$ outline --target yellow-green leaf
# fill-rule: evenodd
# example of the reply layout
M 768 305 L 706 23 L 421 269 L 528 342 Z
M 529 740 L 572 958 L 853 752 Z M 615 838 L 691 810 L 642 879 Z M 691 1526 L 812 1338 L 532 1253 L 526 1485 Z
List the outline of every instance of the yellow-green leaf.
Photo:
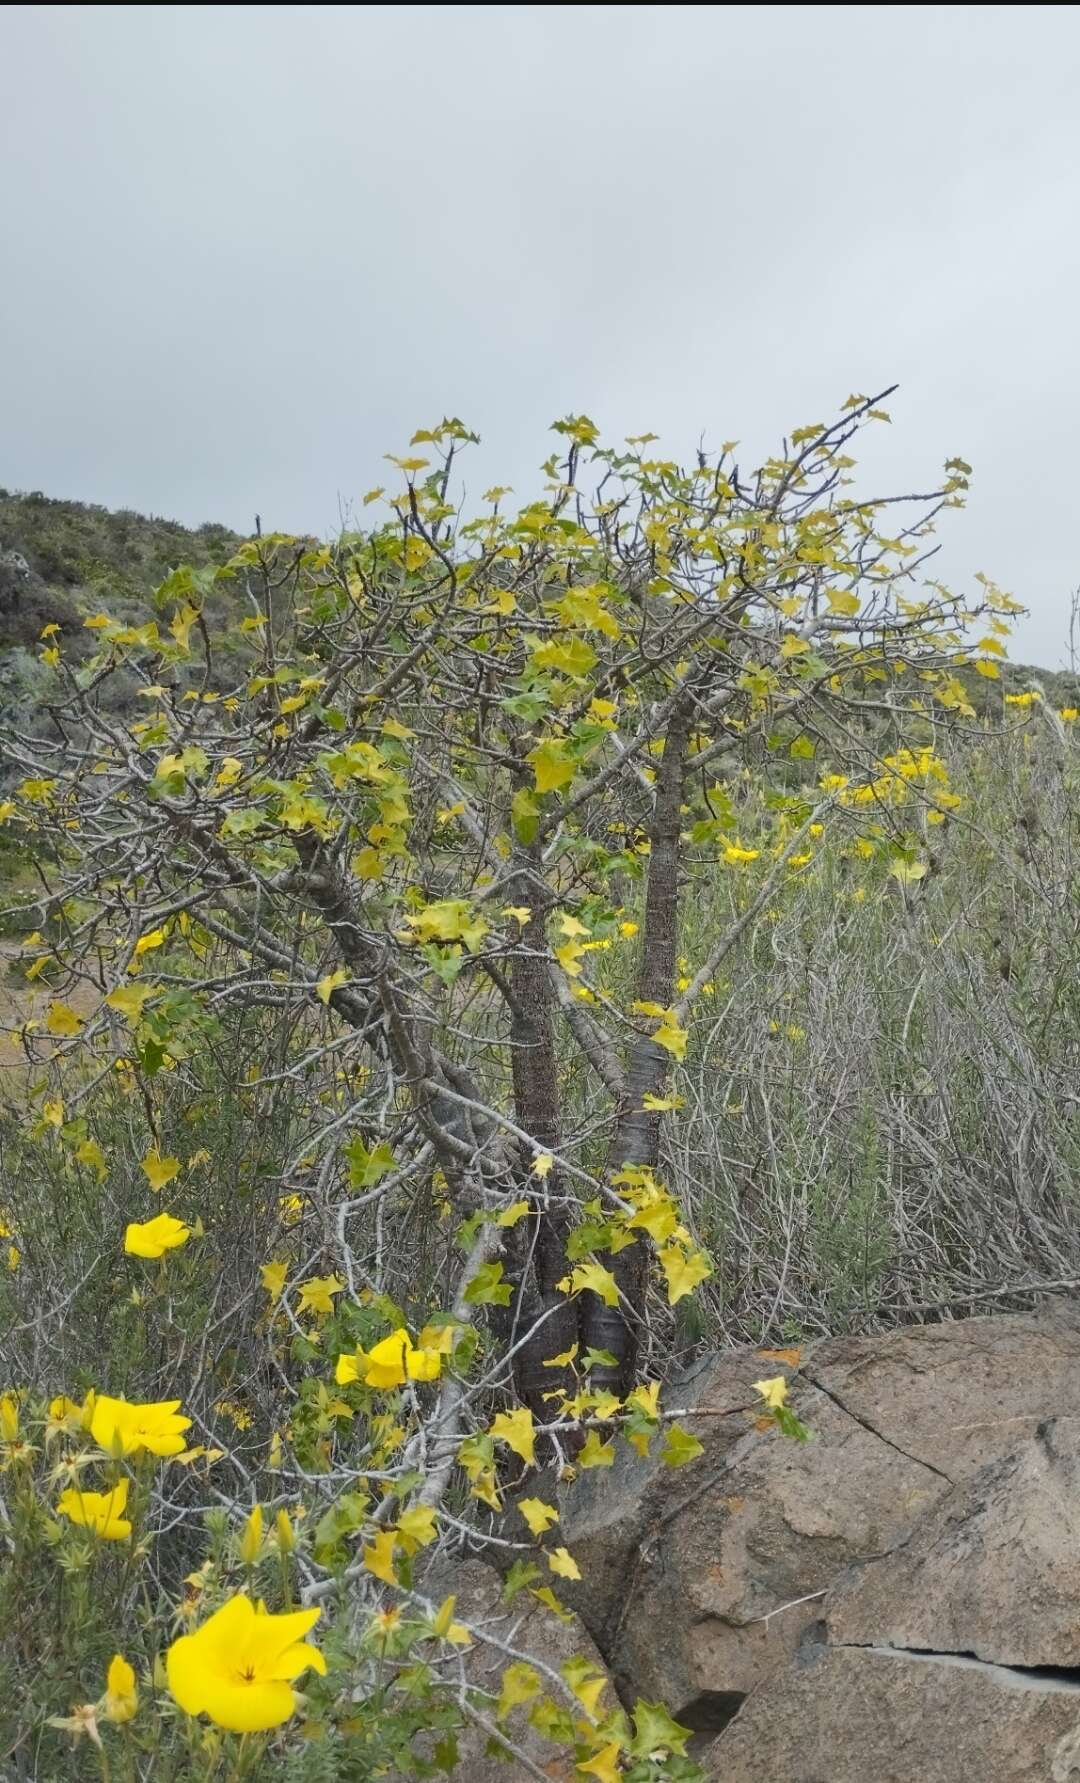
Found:
M 121 1014 L 130 1022 L 137 1021 L 141 1016 L 146 1002 L 158 993 L 162 987 L 158 985 L 139 983 L 121 986 L 109 993 L 105 999 L 107 1006 Z
M 664 1447 L 661 1452 L 661 1459 L 665 1465 L 672 1467 L 683 1466 L 703 1453 L 703 1446 L 697 1437 L 685 1430 L 678 1423 L 674 1423 L 666 1430 Z
M 59 1037 L 70 1037 L 78 1035 L 84 1026 L 82 1018 L 69 1006 L 60 1002 L 50 1004 L 46 1020 L 46 1028 L 49 1033 Z
M 591 1430 L 576 1458 L 576 1464 L 581 1468 L 586 1470 L 599 1467 L 610 1467 L 615 1461 L 615 1442 L 603 1442 L 595 1430 Z
M 362 1558 L 364 1567 L 377 1578 L 392 1586 L 397 1584 L 393 1561 L 397 1538 L 395 1530 L 387 1530 L 376 1533 L 371 1543 L 363 1549 Z
M 350 975 L 346 969 L 340 968 L 319 979 L 316 985 L 317 995 L 324 1005 L 328 1005 L 334 990 L 347 983 Z
M 162 1156 L 155 1146 L 141 1162 L 141 1167 L 152 1189 L 159 1192 L 180 1173 L 181 1161 L 175 1156 Z
M 533 1464 L 535 1457 L 535 1438 L 532 1411 L 522 1406 L 510 1413 L 499 1413 L 492 1422 L 490 1434 L 496 1439 L 503 1441 L 528 1464 Z
M 438 1534 L 436 1510 L 426 1505 L 414 1505 L 402 1513 L 397 1522 L 397 1529 L 402 1536 L 421 1547 L 425 1547 L 435 1540 Z
M 525 757 L 533 768 L 536 792 L 541 794 L 560 790 L 573 780 L 577 766 L 568 754 L 565 742 L 559 739 L 549 739 L 542 742 Z
M 270 1295 L 272 1300 L 277 1300 L 283 1291 L 288 1272 L 288 1264 L 284 1261 L 272 1261 L 260 1267 L 261 1279 L 266 1292 Z
M 659 1261 L 665 1275 L 668 1292 L 669 1304 L 673 1305 L 692 1291 L 700 1282 L 713 1275 L 713 1267 L 703 1252 L 696 1249 L 687 1252 L 674 1243 L 664 1247 L 659 1253 Z
M 538 1498 L 526 1498 L 518 1501 L 517 1509 L 526 1521 L 532 1534 L 538 1536 L 543 1535 L 550 1526 L 560 1520 L 558 1511 Z
M 503 1229 L 512 1228 L 529 1212 L 529 1203 L 525 1200 L 519 1200 L 514 1202 L 495 1216 L 494 1224 Z
M 549 1566 L 552 1572 L 559 1576 L 574 1580 L 580 1580 L 582 1575 L 576 1562 L 565 1546 L 560 1546 L 549 1552 L 547 1556 Z
M 578 1763 L 575 1768 L 579 1774 L 597 1779 L 599 1783 L 619 1783 L 622 1774 L 619 1763 L 621 1748 L 617 1742 L 609 1742 L 588 1760 Z
M 562 1292 L 574 1293 L 589 1290 L 595 1293 L 609 1306 L 618 1306 L 619 1294 L 615 1279 L 603 1265 L 593 1262 L 576 1266 L 571 1275 L 562 1279 L 557 1285 Z
M 502 1676 L 502 1686 L 496 1713 L 498 1719 L 503 1720 L 512 1708 L 530 1700 L 540 1693 L 541 1686 L 540 1677 L 533 1667 L 523 1662 L 516 1662 L 507 1667 Z

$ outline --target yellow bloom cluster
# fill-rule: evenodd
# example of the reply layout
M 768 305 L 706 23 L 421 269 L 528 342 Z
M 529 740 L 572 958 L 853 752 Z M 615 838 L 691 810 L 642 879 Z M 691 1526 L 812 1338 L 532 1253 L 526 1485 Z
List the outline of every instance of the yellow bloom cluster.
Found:
M 191 1419 L 179 1414 L 180 1401 L 153 1403 L 132 1403 L 91 1391 L 81 1407 L 65 1399 L 54 1400 L 49 1409 L 54 1428 L 70 1421 L 79 1424 L 114 1461 L 146 1453 L 161 1457 L 179 1455 L 187 1447 L 183 1433 L 191 1426 Z M 78 1485 L 64 1489 L 56 1505 L 57 1512 L 77 1526 L 87 1528 L 101 1540 L 124 1541 L 132 1534 L 132 1525 L 126 1514 L 130 1481 L 123 1476 L 105 1492 L 89 1491 Z

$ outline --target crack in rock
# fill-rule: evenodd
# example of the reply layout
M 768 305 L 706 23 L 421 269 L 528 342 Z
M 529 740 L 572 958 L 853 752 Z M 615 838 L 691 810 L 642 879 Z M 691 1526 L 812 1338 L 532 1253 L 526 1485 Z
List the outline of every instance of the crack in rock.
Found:
M 826 1386 L 815 1376 L 804 1373 L 801 1378 L 807 1381 L 861 1427 L 888 1447 L 908 1460 L 926 1469 L 942 1479 L 952 1488 L 957 1483 L 940 1468 L 922 1457 L 914 1455 L 901 1447 L 848 1405 L 832 1390 Z
M 1052 1693 L 1080 1693 L 1080 1670 L 1050 1667 L 1015 1667 L 984 1660 L 968 1652 L 946 1652 L 868 1643 L 828 1643 L 824 1651 L 862 1651 L 879 1658 L 898 1659 L 975 1670 L 991 1676 L 1005 1688 L 1024 1690 L 1036 1689 Z

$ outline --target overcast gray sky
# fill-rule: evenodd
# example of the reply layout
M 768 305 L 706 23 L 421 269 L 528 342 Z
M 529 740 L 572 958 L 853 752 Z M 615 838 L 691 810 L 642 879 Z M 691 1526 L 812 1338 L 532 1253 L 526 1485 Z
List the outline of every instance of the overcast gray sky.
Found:
M 510 481 L 523 501 L 536 494 L 553 418 L 584 409 L 609 436 L 654 429 L 673 453 L 738 437 L 749 455 L 769 450 L 787 427 L 826 418 L 850 391 L 902 384 L 873 446 L 866 485 L 927 487 L 946 455 L 963 453 L 977 472 L 970 506 L 949 521 L 944 568 L 958 587 L 983 568 L 1032 607 L 1015 652 L 1054 667 L 1063 660 L 1069 590 L 1080 581 L 1076 430 L 1080 380 L 1080 11 L 1074 7 L 291 7 L 13 7 L 0 11 L 0 483 L 177 517 L 327 532 L 416 427 L 456 412 L 483 436 L 468 484 Z

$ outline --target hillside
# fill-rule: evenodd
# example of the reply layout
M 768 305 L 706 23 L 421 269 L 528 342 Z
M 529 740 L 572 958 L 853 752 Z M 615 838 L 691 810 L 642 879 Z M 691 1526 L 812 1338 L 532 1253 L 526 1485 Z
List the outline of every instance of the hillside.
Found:
M 144 618 L 148 598 L 173 567 L 184 563 L 200 569 L 225 562 L 242 540 L 227 528 L 210 522 L 194 531 L 171 520 L 46 496 L 40 492 L 20 493 L 0 488 L 0 698 L 8 706 L 35 699 L 43 690 L 44 679 L 36 652 L 44 625 L 59 624 L 67 657 L 76 660 L 93 649 L 92 634 L 83 631 L 84 618 L 106 606 L 118 619 Z

